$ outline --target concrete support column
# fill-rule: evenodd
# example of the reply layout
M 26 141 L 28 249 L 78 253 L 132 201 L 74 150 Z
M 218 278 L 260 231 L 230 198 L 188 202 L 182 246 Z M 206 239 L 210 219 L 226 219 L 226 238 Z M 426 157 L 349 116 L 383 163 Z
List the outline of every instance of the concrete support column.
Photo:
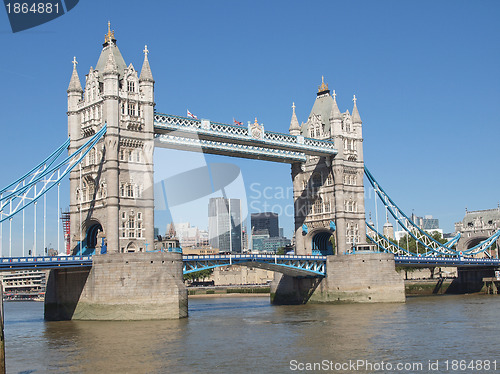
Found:
M 405 302 L 405 291 L 403 278 L 396 272 L 393 254 L 372 254 L 363 254 L 340 256 L 328 256 L 326 266 L 327 276 L 323 278 L 295 278 L 278 274 L 271 286 L 271 301 L 275 304 L 303 304 L 308 302 L 319 303 L 361 303 L 384 302 Z
M 174 319 L 187 317 L 188 313 L 187 291 L 183 282 L 182 264 L 182 255 L 177 253 L 110 253 L 103 255 L 94 255 L 92 268 L 59 269 L 51 270 L 47 283 L 45 302 L 45 320 L 139 320 Z

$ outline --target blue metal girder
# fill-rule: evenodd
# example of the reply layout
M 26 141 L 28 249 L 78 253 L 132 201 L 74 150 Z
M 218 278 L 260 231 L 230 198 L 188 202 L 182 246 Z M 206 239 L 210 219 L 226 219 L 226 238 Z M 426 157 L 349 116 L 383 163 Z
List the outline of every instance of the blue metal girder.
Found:
M 0 223 L 12 218 L 17 214 L 35 202 L 51 189 L 59 184 L 65 177 L 69 173 L 84 159 L 87 154 L 105 134 L 107 126 L 105 123 L 102 128 L 73 153 L 57 163 L 56 162 L 57 158 L 61 155 L 64 145 L 68 144 L 69 139 L 62 145 L 50 156 L 30 171 L 7 187 L 1 190 L 0 197 Z
M 236 254 L 234 255 L 205 255 L 201 256 L 191 255 L 183 256 L 184 265 L 183 270 L 184 274 L 187 274 L 198 271 L 217 267 L 235 265 L 250 266 L 262 268 L 283 273 L 284 274 L 293 276 L 316 277 L 321 277 L 326 275 L 326 256 L 310 256 L 288 255 L 273 255 L 251 254 Z
M 444 266 L 457 267 L 500 267 L 500 259 L 486 258 L 456 257 L 426 257 L 404 256 L 394 256 L 396 265 L 410 266 L 415 267 Z
M 40 256 L 38 257 L 6 257 L 0 258 L 0 271 L 32 270 L 41 269 L 51 269 L 77 267 L 88 267 L 92 266 L 92 256 Z
M 457 251 L 450 246 L 454 243 L 451 241 L 445 244 L 443 244 L 437 241 L 426 232 L 417 226 L 395 203 L 382 188 L 370 172 L 365 165 L 364 169 L 365 174 L 369 182 L 374 189 L 376 193 L 387 209 L 403 229 L 420 244 L 424 246 L 428 251 L 439 255 L 443 255 L 447 256 L 452 255 L 458 256 L 467 255 L 477 255 L 484 252 L 489 255 L 487 251 L 500 236 L 500 229 L 487 239 L 477 245 L 462 252 Z

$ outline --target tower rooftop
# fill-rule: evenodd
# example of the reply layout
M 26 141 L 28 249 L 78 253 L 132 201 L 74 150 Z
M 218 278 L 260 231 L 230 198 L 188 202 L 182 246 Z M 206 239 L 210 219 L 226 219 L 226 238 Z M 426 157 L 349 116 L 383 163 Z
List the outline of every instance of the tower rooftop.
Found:
M 108 21 L 108 32 L 105 36 L 105 41 L 103 44 L 103 48 L 100 55 L 95 69 L 99 72 L 99 77 L 102 78 L 102 74 L 104 70 L 109 57 L 109 54 L 113 54 L 114 59 L 117 66 L 118 71 L 121 79 L 127 66 L 116 44 L 116 40 L 114 37 L 114 29 L 112 32 L 110 29 L 110 24 Z

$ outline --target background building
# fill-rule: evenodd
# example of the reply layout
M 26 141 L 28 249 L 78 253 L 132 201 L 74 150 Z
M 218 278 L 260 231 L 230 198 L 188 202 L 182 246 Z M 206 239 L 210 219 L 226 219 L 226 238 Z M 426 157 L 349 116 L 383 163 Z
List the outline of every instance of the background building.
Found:
M 180 223 L 171 223 L 167 225 L 166 232 L 171 233 L 175 232 L 175 235 L 178 239 L 182 248 L 184 249 L 203 246 L 208 246 L 208 232 L 205 230 L 201 230 L 197 227 L 192 225 L 188 222 L 182 222 Z
M 220 252 L 242 252 L 242 235 L 241 212 L 241 203 L 239 199 L 211 198 L 209 201 L 208 213 L 209 229 L 209 243 L 212 248 L 218 248 Z
M 434 230 L 439 229 L 439 219 L 433 218 L 433 216 L 431 215 L 426 215 L 423 217 L 419 217 L 414 214 L 412 214 L 412 219 L 415 224 L 420 228 L 423 230 Z
M 278 214 L 270 212 L 264 212 L 262 213 L 255 213 L 251 214 L 251 224 L 252 232 L 264 230 L 268 230 L 269 237 L 279 237 L 280 235 L 278 221 Z
M 271 212 L 264 212 L 251 214 L 252 252 L 261 252 L 276 253 L 281 248 L 291 244 L 291 241 L 283 236 L 283 229 L 279 227 L 279 221 L 278 214 Z
M 443 231 L 439 226 L 439 219 L 435 218 L 431 215 L 426 215 L 423 217 L 416 216 L 415 214 L 411 214 L 411 219 L 420 229 L 425 231 L 431 235 L 435 233 L 439 233 L 443 238 L 444 234 Z M 407 232 L 403 230 L 399 230 L 394 233 L 394 238 L 398 241 L 406 236 Z M 384 225 L 384 234 L 386 234 L 385 227 Z

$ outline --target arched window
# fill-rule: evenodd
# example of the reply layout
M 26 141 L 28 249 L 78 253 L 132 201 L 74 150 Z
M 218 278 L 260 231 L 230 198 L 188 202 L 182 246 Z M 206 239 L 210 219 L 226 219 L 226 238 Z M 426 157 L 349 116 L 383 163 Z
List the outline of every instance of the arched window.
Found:
M 323 212 L 323 205 L 322 200 L 321 198 L 317 198 L 314 204 L 314 213 L 318 214 Z
M 87 186 L 85 182 L 82 182 L 82 200 L 85 201 L 87 200 Z
M 135 219 L 133 215 L 130 215 L 128 221 L 127 228 L 130 229 L 134 229 L 135 227 Z
M 130 184 L 129 183 L 126 187 L 127 195 L 127 197 L 134 197 L 134 186 Z
M 327 185 L 333 185 L 333 177 L 331 173 L 329 175 L 328 173 L 327 181 Z
M 324 211 L 325 213 L 329 213 L 330 211 L 330 203 L 329 201 L 325 201 L 324 206 Z

